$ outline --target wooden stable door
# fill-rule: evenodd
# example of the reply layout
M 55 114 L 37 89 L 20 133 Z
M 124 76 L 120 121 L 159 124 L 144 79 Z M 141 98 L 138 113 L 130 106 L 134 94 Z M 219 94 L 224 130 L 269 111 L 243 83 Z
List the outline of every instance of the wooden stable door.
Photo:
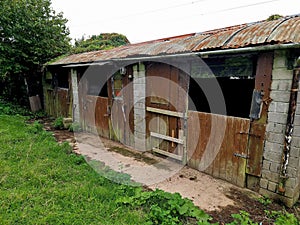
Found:
M 185 119 L 185 115 L 187 104 L 187 93 L 186 93 L 188 82 L 188 76 L 178 69 L 169 65 L 160 63 L 154 63 L 152 64 L 148 64 L 146 68 L 146 84 L 147 82 L 146 91 L 147 96 L 146 103 L 146 124 L 148 143 L 148 149 L 151 148 L 154 152 L 185 162 L 186 158 L 185 149 L 185 142 L 186 144 L 184 127 Z
M 245 171 L 248 155 L 247 157 L 248 134 L 250 126 L 250 120 L 248 119 L 205 113 L 189 111 L 188 116 L 188 137 L 187 141 L 189 166 L 211 175 L 217 178 L 220 178 L 242 187 L 245 187 L 246 175 Z

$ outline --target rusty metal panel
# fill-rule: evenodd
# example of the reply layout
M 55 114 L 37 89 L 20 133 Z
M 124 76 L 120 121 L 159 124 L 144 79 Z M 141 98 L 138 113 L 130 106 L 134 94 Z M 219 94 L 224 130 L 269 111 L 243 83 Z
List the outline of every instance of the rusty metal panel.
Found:
M 194 51 L 198 51 L 208 49 L 221 48 L 225 48 L 227 42 L 239 31 L 243 29 L 243 28 L 247 26 L 244 24 L 242 25 L 240 25 L 227 28 L 221 29 L 215 31 L 209 32 L 207 32 L 205 33 L 210 35 L 210 36 L 202 41 L 196 46 L 191 50 Z
M 287 19 L 282 22 L 272 33 L 269 37 L 268 36 L 267 42 L 276 42 L 295 43 L 299 43 L 300 41 L 300 34 L 299 30 L 300 24 L 299 16 L 297 19 L 297 17 L 294 19 Z
M 252 45 L 262 44 L 266 42 L 266 41 L 273 31 L 281 22 L 281 20 L 275 20 L 273 21 L 269 21 L 257 23 L 250 25 L 246 28 L 237 33 L 227 44 L 226 48 L 235 47 L 242 47 Z
M 271 101 L 270 96 L 270 90 L 272 78 L 273 59 L 273 55 L 273 52 L 263 53 L 258 56 L 257 66 L 255 80 L 255 90 L 263 92 L 263 100 L 260 118 L 256 120 L 251 121 L 250 129 L 249 134 L 248 153 L 249 157 L 247 160 L 247 173 L 254 176 L 261 176 L 262 164 L 263 150 L 264 146 L 266 126 L 267 121 L 268 111 L 269 105 Z
M 286 17 L 271 21 L 260 21 L 255 23 L 243 24 L 209 31 L 166 38 L 140 43 L 127 45 L 108 50 L 95 51 L 72 55 L 66 57 L 58 60 L 50 65 L 84 63 L 114 59 L 118 59 L 143 56 L 149 56 L 173 54 L 185 52 L 193 52 L 217 49 L 240 48 L 250 46 L 290 43 L 300 43 L 300 16 L 294 16 L 292 17 Z
M 109 138 L 110 137 L 109 122 L 109 115 L 107 111 L 108 107 L 108 98 L 102 97 L 97 97 L 95 111 L 95 120 L 97 132 L 101 137 Z
M 188 135 L 187 139 L 188 147 L 187 145 L 188 153 L 188 165 L 193 168 L 198 169 L 203 169 L 203 171 L 217 178 L 220 178 L 236 185 L 243 187 L 245 186 L 246 168 L 247 151 L 248 135 L 243 134 L 248 132 L 250 125 L 250 120 L 246 119 L 198 112 L 189 111 L 188 116 Z M 224 127 L 224 130 L 216 129 L 216 126 L 220 127 Z

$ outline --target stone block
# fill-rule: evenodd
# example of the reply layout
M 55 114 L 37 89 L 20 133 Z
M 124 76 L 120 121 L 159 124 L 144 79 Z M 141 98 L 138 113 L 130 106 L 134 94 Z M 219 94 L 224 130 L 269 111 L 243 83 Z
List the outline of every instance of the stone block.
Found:
M 287 115 L 289 108 L 289 103 L 277 102 L 275 104 L 276 108 L 275 106 L 275 112 L 280 113 L 286 113 Z
M 291 78 L 290 80 L 273 80 L 271 86 L 271 90 L 278 91 L 289 91 L 291 88 L 292 82 Z
M 274 52 L 274 57 L 273 66 L 274 70 L 276 68 L 286 68 L 287 62 L 286 55 L 286 51 L 282 50 L 278 50 Z
M 265 152 L 274 152 L 281 153 L 283 149 L 283 145 L 278 143 L 275 143 L 267 141 L 265 143 Z
M 298 173 L 298 169 L 293 168 L 288 166 L 287 171 L 288 176 L 291 178 L 297 178 L 299 176 Z
M 134 105 L 134 109 L 137 109 L 135 108 L 146 110 L 146 105 L 145 98 L 141 98 L 139 99 L 135 99 Z
M 300 115 L 300 92 L 298 92 L 297 102 L 296 105 L 297 103 L 296 108 L 296 115 Z
M 271 162 L 272 161 L 264 160 L 263 163 L 262 168 L 266 170 L 270 170 Z
M 260 187 L 266 189 L 267 189 L 269 181 L 268 183 L 268 180 L 262 178 L 260 181 Z
M 268 114 L 268 118 L 269 122 L 273 122 L 282 124 L 286 124 L 287 118 L 287 114 L 285 113 L 279 113 L 273 112 L 269 112 Z
M 145 142 L 147 138 L 145 133 L 143 132 L 135 131 L 134 134 L 135 141 L 136 140 L 144 141 Z
M 297 157 L 297 159 L 300 155 L 300 148 L 293 146 L 292 145 L 290 152 L 290 156 L 293 157 Z
M 295 188 L 287 187 L 285 187 L 285 191 L 284 196 L 288 197 L 289 198 L 293 198 L 295 194 L 296 191 Z
M 289 178 L 286 182 L 286 187 L 293 188 L 297 187 L 296 186 L 296 179 L 294 178 Z
M 64 129 L 69 129 L 73 122 L 73 119 L 71 118 L 63 118 L 63 121 Z
M 270 96 L 270 98 L 272 98 L 274 102 L 282 102 L 289 103 L 290 97 L 290 92 L 288 91 L 271 91 Z
M 284 134 L 278 134 L 270 132 L 267 132 L 266 136 L 266 140 L 270 142 L 281 144 L 285 143 L 284 142 Z
M 138 139 L 135 139 L 135 149 L 139 151 L 146 151 L 146 142 L 142 140 Z
M 144 85 L 146 84 L 146 78 L 143 76 L 142 76 L 138 73 L 135 77 L 133 82 L 134 86 L 139 84 Z
M 293 207 L 293 205 L 297 202 L 297 198 L 295 197 L 293 198 L 289 198 L 276 193 L 270 191 L 263 188 L 260 188 L 259 193 L 260 194 L 266 196 L 268 196 L 270 199 L 282 201 L 287 207 Z M 296 196 L 296 192 L 295 195 Z
M 134 97 L 135 99 L 139 99 L 143 98 L 143 100 L 146 96 L 146 93 L 145 86 L 141 85 L 135 85 L 134 88 Z
M 285 130 L 285 125 L 274 122 L 270 122 L 267 124 L 266 131 L 268 132 L 282 134 L 284 134 Z
M 299 127 L 298 125 L 294 127 L 294 129 L 293 136 L 296 137 L 300 137 L 300 125 Z
M 135 131 L 141 133 L 145 133 L 146 131 L 146 124 L 142 122 L 138 123 L 136 123 L 134 127 Z
M 281 162 L 281 153 L 271 152 L 265 152 L 264 155 L 264 159 L 272 162 L 279 163 Z
M 291 80 L 293 76 L 293 72 L 292 70 L 288 70 L 285 68 L 275 68 L 272 73 L 272 80 Z
M 290 156 L 289 163 L 289 167 L 297 169 L 299 168 L 299 158 L 291 157 Z
M 292 140 L 291 145 L 293 147 L 299 147 L 300 145 L 300 137 L 294 136 Z
M 272 192 L 276 192 L 277 188 L 277 183 L 271 182 L 268 183 L 268 188 L 267 189 Z
M 295 118 L 294 119 L 294 125 L 296 126 L 300 126 L 300 114 L 296 114 Z M 300 109 L 300 106 L 297 107 Z
M 262 173 L 262 178 L 266 179 L 267 180 L 275 183 L 279 183 L 279 174 L 277 173 L 265 170 L 263 170 Z
M 278 163 L 272 162 L 270 166 L 270 171 L 273 172 L 278 173 L 280 170 L 280 164 Z

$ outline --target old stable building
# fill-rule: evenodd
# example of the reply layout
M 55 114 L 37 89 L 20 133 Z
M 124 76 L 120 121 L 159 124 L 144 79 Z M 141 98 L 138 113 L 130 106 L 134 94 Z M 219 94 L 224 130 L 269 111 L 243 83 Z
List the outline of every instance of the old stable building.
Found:
M 44 77 L 44 105 L 48 114 L 55 116 L 72 117 L 74 122 L 78 122 L 85 131 L 97 132 L 100 136 L 119 141 L 142 151 L 152 151 L 175 159 L 191 167 L 232 183 L 281 200 L 290 207 L 299 199 L 300 182 L 300 98 L 296 98 L 299 91 L 300 55 L 300 17 L 296 15 L 273 20 L 240 25 L 199 33 L 195 33 L 124 46 L 105 51 L 97 51 L 67 56 L 47 65 Z

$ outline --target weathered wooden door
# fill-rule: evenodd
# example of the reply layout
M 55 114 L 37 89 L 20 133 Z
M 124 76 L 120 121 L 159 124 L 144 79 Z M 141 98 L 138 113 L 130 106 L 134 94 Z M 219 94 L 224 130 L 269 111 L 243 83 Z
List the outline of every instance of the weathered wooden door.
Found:
M 108 81 L 108 94 L 110 114 L 109 120 L 110 126 L 110 138 L 116 141 L 118 141 L 126 145 L 134 147 L 134 107 L 133 100 L 134 102 L 133 93 L 133 85 L 131 75 L 132 77 L 132 69 L 130 66 L 125 69 L 124 75 L 118 72 L 111 77 Z
M 184 162 L 186 159 L 185 135 L 184 126 L 186 114 L 187 100 L 187 93 L 186 93 L 188 82 L 188 76 L 179 69 L 169 65 L 161 63 L 152 63 L 147 65 L 146 70 L 146 97 L 147 95 L 146 104 L 146 126 L 148 142 L 148 149 L 150 148 L 155 152 Z
M 190 111 L 188 114 L 188 137 L 187 142 L 189 166 L 211 175 L 217 178 L 220 178 L 242 187 L 245 187 L 246 173 L 248 135 L 250 124 L 250 120 L 241 118 Z

